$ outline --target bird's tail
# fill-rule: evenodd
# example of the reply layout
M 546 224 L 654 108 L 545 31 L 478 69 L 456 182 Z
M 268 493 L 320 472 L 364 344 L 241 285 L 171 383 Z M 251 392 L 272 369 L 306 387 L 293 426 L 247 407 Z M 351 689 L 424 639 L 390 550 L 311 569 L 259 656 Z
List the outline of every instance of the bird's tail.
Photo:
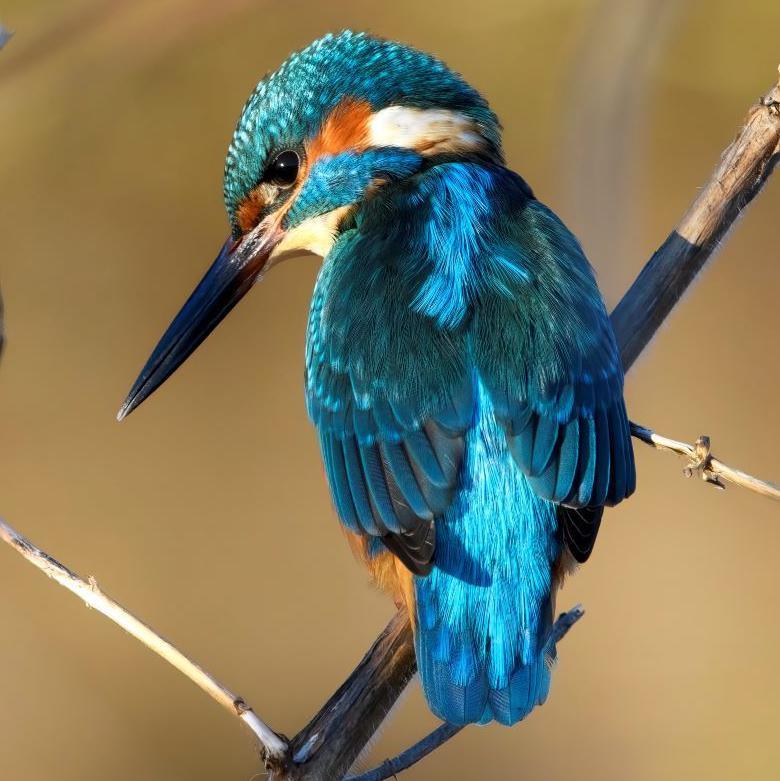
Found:
M 415 632 L 416 653 L 423 689 L 433 712 L 444 720 L 455 724 L 499 722 L 508 726 L 520 720 L 547 698 L 555 649 L 551 637 L 553 603 L 551 595 L 556 591 L 555 563 L 560 554 L 555 504 L 538 497 L 506 448 L 505 432 L 499 427 L 489 399 L 482 391 L 474 425 L 467 435 L 459 491 L 445 514 L 437 521 L 434 566 L 426 577 L 414 577 L 417 625 Z
M 431 710 L 441 719 L 454 724 L 487 723 L 494 720 L 505 725 L 511 725 L 521 720 L 546 700 L 549 691 L 555 648 L 550 639 L 551 609 L 549 598 L 542 607 L 539 624 L 535 637 L 517 638 L 505 637 L 502 633 L 504 628 L 513 624 L 503 615 L 488 615 L 483 617 L 487 624 L 480 627 L 457 627 L 450 624 L 439 600 L 429 598 L 430 594 L 418 591 L 417 602 L 416 652 L 422 687 Z M 500 603 L 494 608 L 500 611 Z

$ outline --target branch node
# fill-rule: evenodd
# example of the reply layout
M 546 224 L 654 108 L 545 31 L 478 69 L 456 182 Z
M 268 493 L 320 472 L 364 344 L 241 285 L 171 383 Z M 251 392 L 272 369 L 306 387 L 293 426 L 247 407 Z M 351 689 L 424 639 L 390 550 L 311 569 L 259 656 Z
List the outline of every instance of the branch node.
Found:
M 712 469 L 712 464 L 711 441 L 709 436 L 701 435 L 696 440 L 693 447 L 693 454 L 690 462 L 683 470 L 684 475 L 689 478 L 698 475 L 703 480 L 721 490 L 725 490 L 725 485 L 718 476 Z
M 775 116 L 780 116 L 780 102 L 775 96 L 775 90 L 773 92 L 762 97 L 761 100 L 761 105 L 767 108 L 769 112 Z M 776 89 L 780 89 L 780 85 L 776 88 Z
M 763 106 L 769 109 L 770 113 L 776 116 L 780 116 L 780 93 L 780 77 L 777 83 L 773 89 L 761 98 L 760 103 Z M 778 73 L 780 76 L 780 65 L 778 65 Z

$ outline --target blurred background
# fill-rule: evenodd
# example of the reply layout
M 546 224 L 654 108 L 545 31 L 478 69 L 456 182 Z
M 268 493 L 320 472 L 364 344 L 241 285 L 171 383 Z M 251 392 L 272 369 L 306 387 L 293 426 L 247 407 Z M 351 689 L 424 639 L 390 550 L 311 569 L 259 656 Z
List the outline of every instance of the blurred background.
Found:
M 386 3 L 223 0 L 2 0 L 0 22 L 16 34 L 0 53 L 0 280 L 5 301 L 7 344 L 0 373 L 0 511 L 12 524 L 151 623 L 247 700 L 279 731 L 294 734 L 342 681 L 392 614 L 393 605 L 370 588 L 337 529 L 302 391 L 304 326 L 317 264 L 311 257 L 289 262 L 272 274 L 148 404 L 120 426 L 113 416 L 151 348 L 211 260 L 228 230 L 220 196 L 224 153 L 243 102 L 259 77 L 316 36 L 348 26 L 399 39 L 438 54 L 486 94 L 504 123 L 508 160 L 581 237 L 611 308 L 704 182 L 750 105 L 776 78 L 780 5 L 774 0 L 612 0 L 394 0 Z M 559 596 L 561 608 L 583 601 L 588 614 L 563 643 L 550 701 L 516 729 L 470 728 L 402 777 L 406 779 L 759 779 L 777 777 L 780 627 L 772 614 L 780 593 L 778 505 L 736 488 L 723 493 L 681 476 L 681 462 L 637 444 L 639 487 L 636 497 L 607 515 L 595 554 Z M 0 777 L 4 781 L 253 779 L 264 776 L 247 734 L 211 700 L 114 626 L 44 578 L 8 549 L 0 548 Z M 629 376 L 627 394 L 631 418 L 681 440 L 709 433 L 721 458 L 759 476 L 780 479 L 777 402 L 780 269 L 777 240 L 780 181 L 771 182 Z M 415 682 L 374 746 L 368 762 L 396 753 L 434 726 Z

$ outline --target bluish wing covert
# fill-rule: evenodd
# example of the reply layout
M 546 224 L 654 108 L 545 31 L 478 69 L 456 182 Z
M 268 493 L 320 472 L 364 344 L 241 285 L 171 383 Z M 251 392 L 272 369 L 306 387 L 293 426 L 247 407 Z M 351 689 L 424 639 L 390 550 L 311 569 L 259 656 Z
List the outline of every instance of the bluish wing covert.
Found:
M 308 413 L 318 429 L 327 477 L 338 515 L 349 530 L 381 539 L 415 574 L 425 574 L 430 569 L 435 537 L 434 519 L 450 504 L 463 452 L 463 437 L 473 415 L 473 388 L 465 365 L 464 328 L 443 329 L 413 309 L 412 302 L 419 281 L 408 274 L 410 248 L 404 248 L 402 237 L 388 243 L 365 238 L 357 227 L 343 235 L 323 266 L 315 291 L 308 328 L 306 378 Z M 406 256 L 397 260 L 392 250 Z
M 583 562 L 591 552 L 601 518 L 601 506 L 616 504 L 635 490 L 635 466 L 623 393 L 623 372 L 611 325 L 590 267 L 574 237 L 549 209 L 531 200 L 499 229 L 499 249 L 486 258 L 473 323 L 474 354 L 480 375 L 487 386 L 515 460 L 538 495 L 558 503 L 563 536 L 574 557 Z

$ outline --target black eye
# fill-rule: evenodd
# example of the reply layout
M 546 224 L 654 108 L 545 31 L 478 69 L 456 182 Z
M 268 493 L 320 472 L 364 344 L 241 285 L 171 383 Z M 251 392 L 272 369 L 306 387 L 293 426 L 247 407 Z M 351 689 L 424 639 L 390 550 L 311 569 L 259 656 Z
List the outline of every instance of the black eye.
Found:
M 300 164 L 300 160 L 298 154 L 294 151 L 288 150 L 280 153 L 272 162 L 266 171 L 265 178 L 269 183 L 280 186 L 289 186 L 293 184 L 297 177 Z

